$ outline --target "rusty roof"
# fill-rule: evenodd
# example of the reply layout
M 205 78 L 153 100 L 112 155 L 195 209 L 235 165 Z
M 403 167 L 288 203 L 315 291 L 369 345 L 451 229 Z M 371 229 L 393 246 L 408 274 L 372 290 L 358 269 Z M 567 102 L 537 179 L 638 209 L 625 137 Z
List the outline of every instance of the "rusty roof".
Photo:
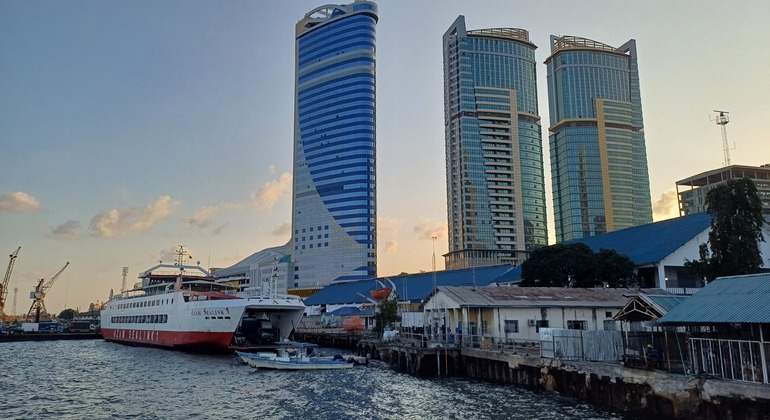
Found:
M 565 288 L 543 287 L 466 287 L 440 286 L 438 289 L 461 306 L 470 307 L 560 307 L 564 306 L 573 307 L 616 307 L 625 305 L 631 297 L 643 294 L 668 295 L 669 293 L 660 289 L 603 288 Z

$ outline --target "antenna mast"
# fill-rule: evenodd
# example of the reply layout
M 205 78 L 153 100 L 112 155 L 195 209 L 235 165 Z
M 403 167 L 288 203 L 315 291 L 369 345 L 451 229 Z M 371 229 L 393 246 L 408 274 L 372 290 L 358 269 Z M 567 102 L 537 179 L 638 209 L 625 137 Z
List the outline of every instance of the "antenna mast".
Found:
M 724 166 L 726 167 L 731 165 L 730 154 L 730 148 L 728 144 L 726 126 L 729 122 L 728 111 L 723 111 L 716 110 L 712 111 L 719 114 L 714 118 L 717 125 L 721 126 L 722 138 L 722 142 L 724 157 Z

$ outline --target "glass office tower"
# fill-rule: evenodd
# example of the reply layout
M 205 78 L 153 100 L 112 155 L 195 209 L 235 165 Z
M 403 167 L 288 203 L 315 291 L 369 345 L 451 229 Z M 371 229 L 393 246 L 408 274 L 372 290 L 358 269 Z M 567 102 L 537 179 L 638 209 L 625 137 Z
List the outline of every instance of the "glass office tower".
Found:
M 547 235 L 541 129 L 537 103 L 535 45 L 529 41 L 528 31 L 522 29 L 504 28 L 466 30 L 464 17 L 460 15 L 443 36 L 444 62 L 446 172 L 449 231 L 449 253 L 445 256 L 447 269 L 473 267 L 505 263 L 520 264 L 533 249 L 547 244 Z
M 652 222 L 652 214 L 635 40 L 631 40 L 617 48 L 588 39 L 571 36 L 551 37 L 551 55 L 546 59 L 550 118 L 549 133 L 556 241 L 561 242 L 595 235 Z
M 368 1 L 357 1 L 348 5 L 325 5 L 310 11 L 296 26 L 296 81 L 293 198 L 292 243 L 293 279 L 288 286 L 296 288 L 316 287 L 336 281 L 376 278 L 376 216 L 375 93 L 375 29 L 378 18 L 377 5 Z

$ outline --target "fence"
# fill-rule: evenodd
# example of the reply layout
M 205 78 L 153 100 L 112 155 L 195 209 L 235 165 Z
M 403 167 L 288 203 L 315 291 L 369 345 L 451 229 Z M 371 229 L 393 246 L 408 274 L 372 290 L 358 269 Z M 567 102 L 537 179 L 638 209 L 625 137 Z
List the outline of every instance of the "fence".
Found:
M 721 339 L 691 338 L 693 364 L 697 372 L 713 375 L 734 380 L 761 383 L 768 383 L 768 372 L 770 368 L 766 355 L 770 347 L 766 342 L 764 352 L 759 341 Z
M 546 328 L 540 328 L 540 357 L 572 361 L 582 360 L 587 361 L 617 361 L 622 358 L 623 350 L 623 344 L 620 332 L 615 330 L 577 330 Z

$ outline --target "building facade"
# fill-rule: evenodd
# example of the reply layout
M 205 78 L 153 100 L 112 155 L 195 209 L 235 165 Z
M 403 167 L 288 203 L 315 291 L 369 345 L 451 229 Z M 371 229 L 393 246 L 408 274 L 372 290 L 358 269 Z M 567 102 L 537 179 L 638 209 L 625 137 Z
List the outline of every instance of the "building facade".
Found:
M 591 236 L 652 222 L 652 215 L 649 181 L 635 40 L 630 40 L 618 48 L 588 39 L 571 36 L 551 37 L 551 55 L 546 59 L 550 122 L 549 135 L 556 241 L 560 242 Z
M 449 233 L 449 251 L 445 258 L 446 269 L 485 266 L 506 263 L 515 265 L 523 262 L 533 249 L 547 245 L 542 138 L 536 90 L 535 48 L 526 30 L 511 28 L 466 30 L 464 16 L 459 16 L 443 36 L 447 197 Z
M 709 171 L 678 181 L 676 185 L 680 215 L 682 216 L 706 211 L 705 199 L 708 192 L 715 187 L 723 184 L 732 179 L 749 178 L 754 182 L 762 204 L 765 221 L 770 222 L 770 163 L 757 167 L 751 166 L 733 165 Z
M 334 281 L 357 280 L 376 277 L 376 217 L 375 56 L 375 30 L 378 19 L 377 4 L 367 1 L 358 1 L 347 5 L 325 5 L 310 11 L 296 24 L 296 41 L 295 118 L 292 236 L 292 278 L 289 282 L 289 288 L 317 287 Z

